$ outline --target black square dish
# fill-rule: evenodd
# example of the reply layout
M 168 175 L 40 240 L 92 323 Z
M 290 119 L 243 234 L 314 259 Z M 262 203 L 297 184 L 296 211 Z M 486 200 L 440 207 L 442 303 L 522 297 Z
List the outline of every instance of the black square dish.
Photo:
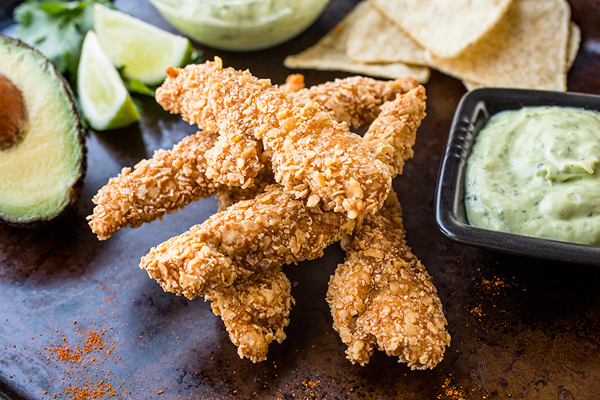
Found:
M 583 94 L 514 89 L 495 89 L 489 88 L 476 90 L 466 94 L 461 100 L 455 113 L 447 145 L 438 177 L 436 196 L 436 220 L 443 234 L 449 238 L 460 243 L 497 251 L 557 261 L 596 265 L 600 265 L 600 246 L 577 244 L 524 236 L 473 227 L 468 223 L 464 201 L 464 183 L 467 160 L 478 133 L 492 115 L 505 110 L 514 110 L 529 106 L 555 106 L 574 107 L 600 111 L 600 96 Z

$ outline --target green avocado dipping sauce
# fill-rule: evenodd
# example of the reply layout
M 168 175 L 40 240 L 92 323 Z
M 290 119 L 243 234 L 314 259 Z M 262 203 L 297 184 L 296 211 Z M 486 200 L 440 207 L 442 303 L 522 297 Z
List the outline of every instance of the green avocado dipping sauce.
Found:
M 600 171 L 597 167 L 600 161 L 600 112 L 574 108 L 549 106 L 545 107 L 526 107 L 519 110 L 502 112 L 494 115 L 480 131 L 467 162 L 465 182 L 465 204 L 470 224 L 476 227 L 528 236 L 585 244 L 600 245 Z

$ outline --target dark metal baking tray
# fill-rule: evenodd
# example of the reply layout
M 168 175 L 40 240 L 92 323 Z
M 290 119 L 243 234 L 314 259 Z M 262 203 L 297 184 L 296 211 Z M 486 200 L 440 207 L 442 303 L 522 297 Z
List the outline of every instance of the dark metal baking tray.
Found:
M 524 236 L 478 228 L 469 224 L 466 214 L 464 199 L 464 183 L 467 161 L 478 133 L 492 115 L 505 110 L 513 110 L 528 106 L 551 106 L 574 107 L 600 111 L 600 96 L 587 94 L 515 89 L 488 88 L 471 91 L 464 95 L 457 108 L 452 124 L 438 179 L 436 195 L 436 220 L 442 232 L 451 239 L 463 244 L 478 246 L 486 249 L 545 259 L 594 265 L 600 265 L 600 247 Z
M 442 362 L 432 371 L 414 371 L 377 351 L 367 366 L 352 365 L 345 357 L 345 347 L 333 329 L 329 308 L 325 299 L 329 277 L 345 256 L 337 244 L 326 249 L 324 258 L 283 267 L 293 284 L 292 294 L 296 300 L 283 344 L 272 344 L 266 362 L 254 364 L 238 357 L 221 321 L 202 299 L 188 300 L 163 291 L 137 264 L 150 248 L 208 218 L 217 208 L 215 199 L 205 199 L 163 219 L 136 229 L 124 229 L 105 242 L 98 242 L 84 219 L 92 210 L 91 196 L 123 167 L 130 167 L 160 148 L 170 148 L 184 136 L 195 132 L 195 128 L 162 110 L 151 98 L 141 97 L 143 116 L 139 124 L 121 130 L 101 133 L 90 131 L 87 137 L 88 169 L 77 211 L 64 222 L 42 230 L 20 230 L 0 225 L 0 392 L 12 399 L 69 398 L 64 389 L 78 369 L 49 355 L 45 348 L 67 341 L 71 345 L 82 345 L 81 331 L 104 330 L 105 343 L 112 343 L 111 357 L 89 367 L 96 381 L 113 382 L 119 398 L 146 399 L 460 399 L 600 399 L 600 269 L 553 261 L 542 261 L 462 245 L 445 237 L 436 225 L 434 208 L 436 180 L 455 109 L 466 90 L 458 80 L 434 71 L 427 85 L 427 116 L 419 130 L 413 157 L 393 184 L 402 205 L 408 243 L 431 275 L 443 303 L 452 342 Z M 295 54 L 313 44 L 338 22 L 358 1 L 333 0 L 321 18 L 300 37 L 270 50 L 247 53 L 230 53 L 199 46 L 207 60 L 219 55 L 224 64 L 282 84 L 289 73 L 304 73 L 308 86 L 348 75 L 344 73 L 285 69 L 281 63 L 287 54 Z M 572 19 L 581 27 L 583 42 L 568 79 L 569 90 L 600 94 L 600 6 L 597 1 L 573 0 Z M 146 0 L 116 0 L 114 6 L 165 29 L 173 30 Z

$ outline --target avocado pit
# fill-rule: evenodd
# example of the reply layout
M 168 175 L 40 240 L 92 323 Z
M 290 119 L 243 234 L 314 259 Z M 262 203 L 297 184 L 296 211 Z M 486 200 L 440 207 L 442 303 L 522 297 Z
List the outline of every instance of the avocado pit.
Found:
M 0 74 L 0 150 L 5 150 L 16 144 L 22 137 L 23 132 L 21 128 L 25 121 L 25 108 L 22 95 L 19 89 L 7 78 L 2 74 Z

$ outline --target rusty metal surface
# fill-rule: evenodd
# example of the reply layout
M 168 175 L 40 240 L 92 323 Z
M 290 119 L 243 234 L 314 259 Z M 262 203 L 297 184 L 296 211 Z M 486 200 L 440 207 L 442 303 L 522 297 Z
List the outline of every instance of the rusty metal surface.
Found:
M 267 361 L 257 364 L 239 359 L 220 319 L 212 314 L 209 304 L 199 299 L 190 301 L 165 292 L 138 267 L 139 260 L 150 248 L 208 218 L 216 209 L 215 199 L 202 200 L 180 212 L 140 228 L 122 230 L 106 242 L 97 241 L 84 220 L 92 211 L 91 197 L 111 177 L 162 147 L 168 148 L 195 129 L 177 117 L 168 115 L 150 99 L 143 99 L 143 119 L 137 126 L 113 132 L 88 134 L 88 173 L 77 211 L 57 225 L 41 230 L 23 230 L 0 226 L 0 398 L 67 398 L 69 388 L 109 384 L 115 398 L 197 398 L 458 399 L 504 398 L 547 399 L 600 399 L 600 272 L 598 268 L 548 262 L 488 252 L 454 243 L 440 235 L 434 219 L 434 191 L 440 162 L 453 112 L 465 89 L 460 82 L 435 71 L 427 85 L 429 114 L 420 129 L 414 156 L 394 185 L 403 206 L 408 242 L 430 272 L 445 308 L 453 341 L 443 362 L 431 371 L 414 371 L 377 351 L 367 367 L 353 366 L 345 359 L 344 346 L 334 330 L 325 297 L 329 277 L 344 255 L 336 244 L 320 259 L 283 269 L 296 284 L 291 291 L 296 300 L 284 343 L 271 345 Z M 205 49 L 205 60 L 219 54 L 226 65 L 249 70 L 280 84 L 291 71 L 282 66 L 283 58 L 312 44 L 352 8 L 356 1 L 333 0 L 319 21 L 299 37 L 274 49 L 252 53 L 230 53 Z M 569 76 L 569 90 L 600 94 L 600 4 L 595 0 L 572 0 L 573 19 L 582 29 L 582 47 Z M 103 349 L 80 363 L 59 359 L 55 349 L 61 345 L 85 346 L 86 332 L 102 333 Z M 145 0 L 121 0 L 115 6 L 162 27 L 170 29 Z M 302 71 L 310 85 L 346 75 L 334 72 Z

